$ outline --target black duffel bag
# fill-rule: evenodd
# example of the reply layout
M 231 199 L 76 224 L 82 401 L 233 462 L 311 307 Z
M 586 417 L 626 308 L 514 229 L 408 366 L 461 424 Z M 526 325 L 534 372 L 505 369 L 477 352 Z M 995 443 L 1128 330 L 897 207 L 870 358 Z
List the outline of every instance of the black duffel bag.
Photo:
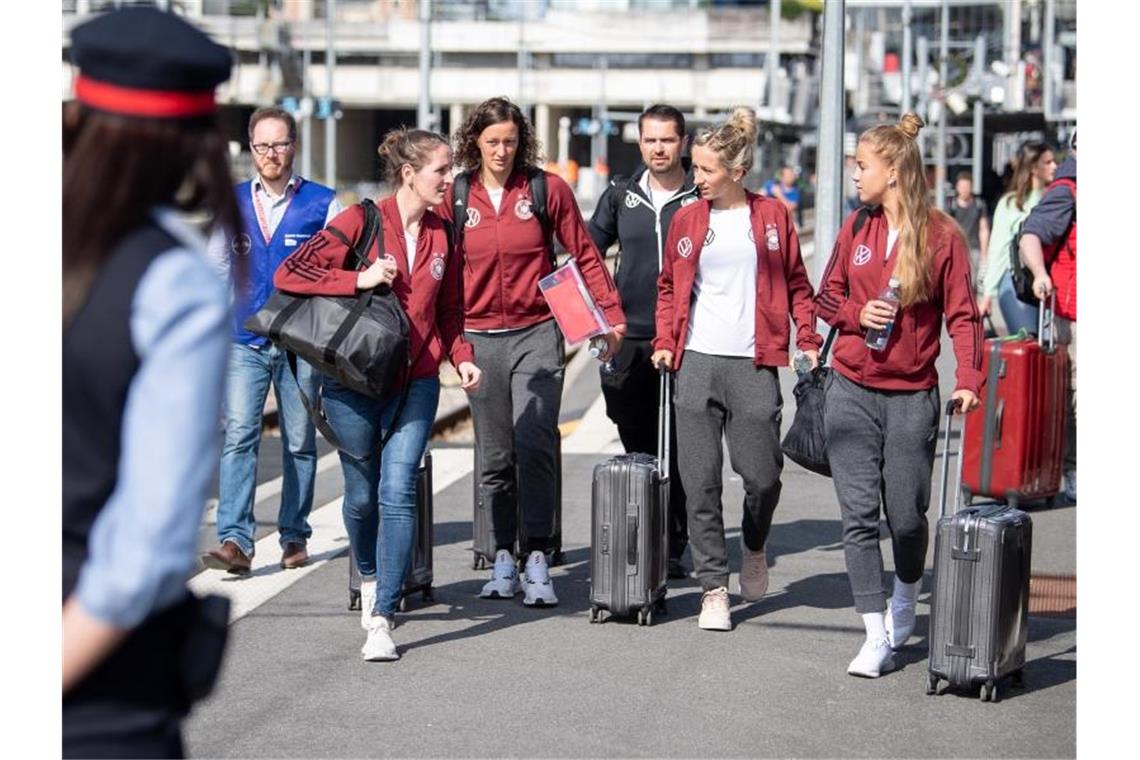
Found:
M 267 338 L 283 350 L 304 359 L 318 372 L 361 394 L 380 400 L 388 398 L 404 380 L 409 361 L 409 322 L 395 294 L 387 286 L 363 291 L 356 296 L 328 296 L 292 295 L 276 290 L 259 311 L 246 320 L 245 326 L 250 332 Z M 368 251 L 382 231 L 379 212 L 369 199 L 360 202 L 365 215 L 365 228 L 357 246 L 350 245 L 361 271 L 369 266 Z M 329 231 L 348 244 L 343 234 L 331 227 Z
M 832 472 L 828 461 L 824 421 L 824 388 L 830 370 L 825 364 L 828 352 L 837 331 L 833 326 L 819 356 L 818 366 L 799 378 L 793 391 L 797 406 L 793 422 L 781 444 L 781 449 L 786 456 L 806 469 L 830 477 Z

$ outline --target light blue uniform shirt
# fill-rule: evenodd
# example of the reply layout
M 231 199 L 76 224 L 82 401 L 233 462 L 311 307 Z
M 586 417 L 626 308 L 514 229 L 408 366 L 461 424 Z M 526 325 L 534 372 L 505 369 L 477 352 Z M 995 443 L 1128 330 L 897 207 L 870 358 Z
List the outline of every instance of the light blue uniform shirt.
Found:
M 129 387 L 124 411 L 116 486 L 93 525 L 88 541 L 89 555 L 81 568 L 75 594 L 84 610 L 97 619 L 119 628 L 132 628 L 150 614 L 177 601 L 185 594 L 185 582 L 196 561 L 197 533 L 218 458 L 225 361 L 229 347 L 228 298 L 225 285 L 205 257 L 205 238 L 169 209 L 156 209 L 152 217 L 183 245 L 159 255 L 146 270 L 133 295 L 130 320 L 131 341 L 141 363 Z

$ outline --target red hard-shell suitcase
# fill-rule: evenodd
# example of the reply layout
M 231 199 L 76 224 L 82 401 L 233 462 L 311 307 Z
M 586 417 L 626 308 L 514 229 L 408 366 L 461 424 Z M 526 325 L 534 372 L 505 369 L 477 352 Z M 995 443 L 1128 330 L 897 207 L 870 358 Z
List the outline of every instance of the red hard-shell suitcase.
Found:
M 1002 499 L 1015 506 L 1021 502 L 1054 497 L 1060 490 L 1065 437 L 1065 407 L 1070 379 L 1069 357 L 1065 349 L 1056 347 L 1054 339 L 1052 304 L 1047 309 L 1042 301 L 1040 308 L 1038 338 L 1014 336 L 986 341 L 982 369 L 987 378 L 980 399 L 982 413 L 968 415 L 965 423 L 962 485 L 968 499 L 973 495 Z

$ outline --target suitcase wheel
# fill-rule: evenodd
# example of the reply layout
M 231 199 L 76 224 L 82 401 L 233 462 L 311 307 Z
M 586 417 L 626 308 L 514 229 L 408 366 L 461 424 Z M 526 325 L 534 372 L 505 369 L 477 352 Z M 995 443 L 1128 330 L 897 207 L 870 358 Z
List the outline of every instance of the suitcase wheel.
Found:
M 939 677 L 933 674 L 928 674 L 927 678 L 926 691 L 925 690 L 926 695 L 936 695 L 940 679 Z
M 472 569 L 475 570 L 485 570 L 487 566 L 486 562 L 486 558 L 480 554 L 476 553 L 473 560 Z
M 405 612 L 407 608 L 407 602 L 406 597 L 401 596 L 398 603 L 398 610 L 401 612 Z
M 601 613 L 600 609 L 596 606 L 591 605 L 589 612 L 589 622 L 592 624 L 601 623 Z
M 361 608 L 361 596 L 359 591 L 350 591 L 349 594 L 348 610 L 353 611 L 359 611 Z
M 639 626 L 651 626 L 653 623 L 653 609 L 645 607 L 638 610 L 637 615 L 637 621 Z
M 998 701 L 998 691 L 997 684 L 993 681 L 987 681 L 981 685 L 979 694 L 981 701 L 995 703 Z

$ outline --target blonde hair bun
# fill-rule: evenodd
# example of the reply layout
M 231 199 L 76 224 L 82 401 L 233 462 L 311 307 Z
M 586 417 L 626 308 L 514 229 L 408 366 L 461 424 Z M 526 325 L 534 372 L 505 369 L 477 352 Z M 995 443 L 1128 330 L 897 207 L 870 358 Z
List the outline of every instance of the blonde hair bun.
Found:
M 735 107 L 725 125 L 725 126 L 734 130 L 743 136 L 747 143 L 751 144 L 755 143 L 758 133 L 758 124 L 754 112 L 751 108 L 743 107 Z
M 909 139 L 913 140 L 917 138 L 919 132 L 925 125 L 923 119 L 914 112 L 911 111 L 904 114 L 900 119 L 898 127 Z

